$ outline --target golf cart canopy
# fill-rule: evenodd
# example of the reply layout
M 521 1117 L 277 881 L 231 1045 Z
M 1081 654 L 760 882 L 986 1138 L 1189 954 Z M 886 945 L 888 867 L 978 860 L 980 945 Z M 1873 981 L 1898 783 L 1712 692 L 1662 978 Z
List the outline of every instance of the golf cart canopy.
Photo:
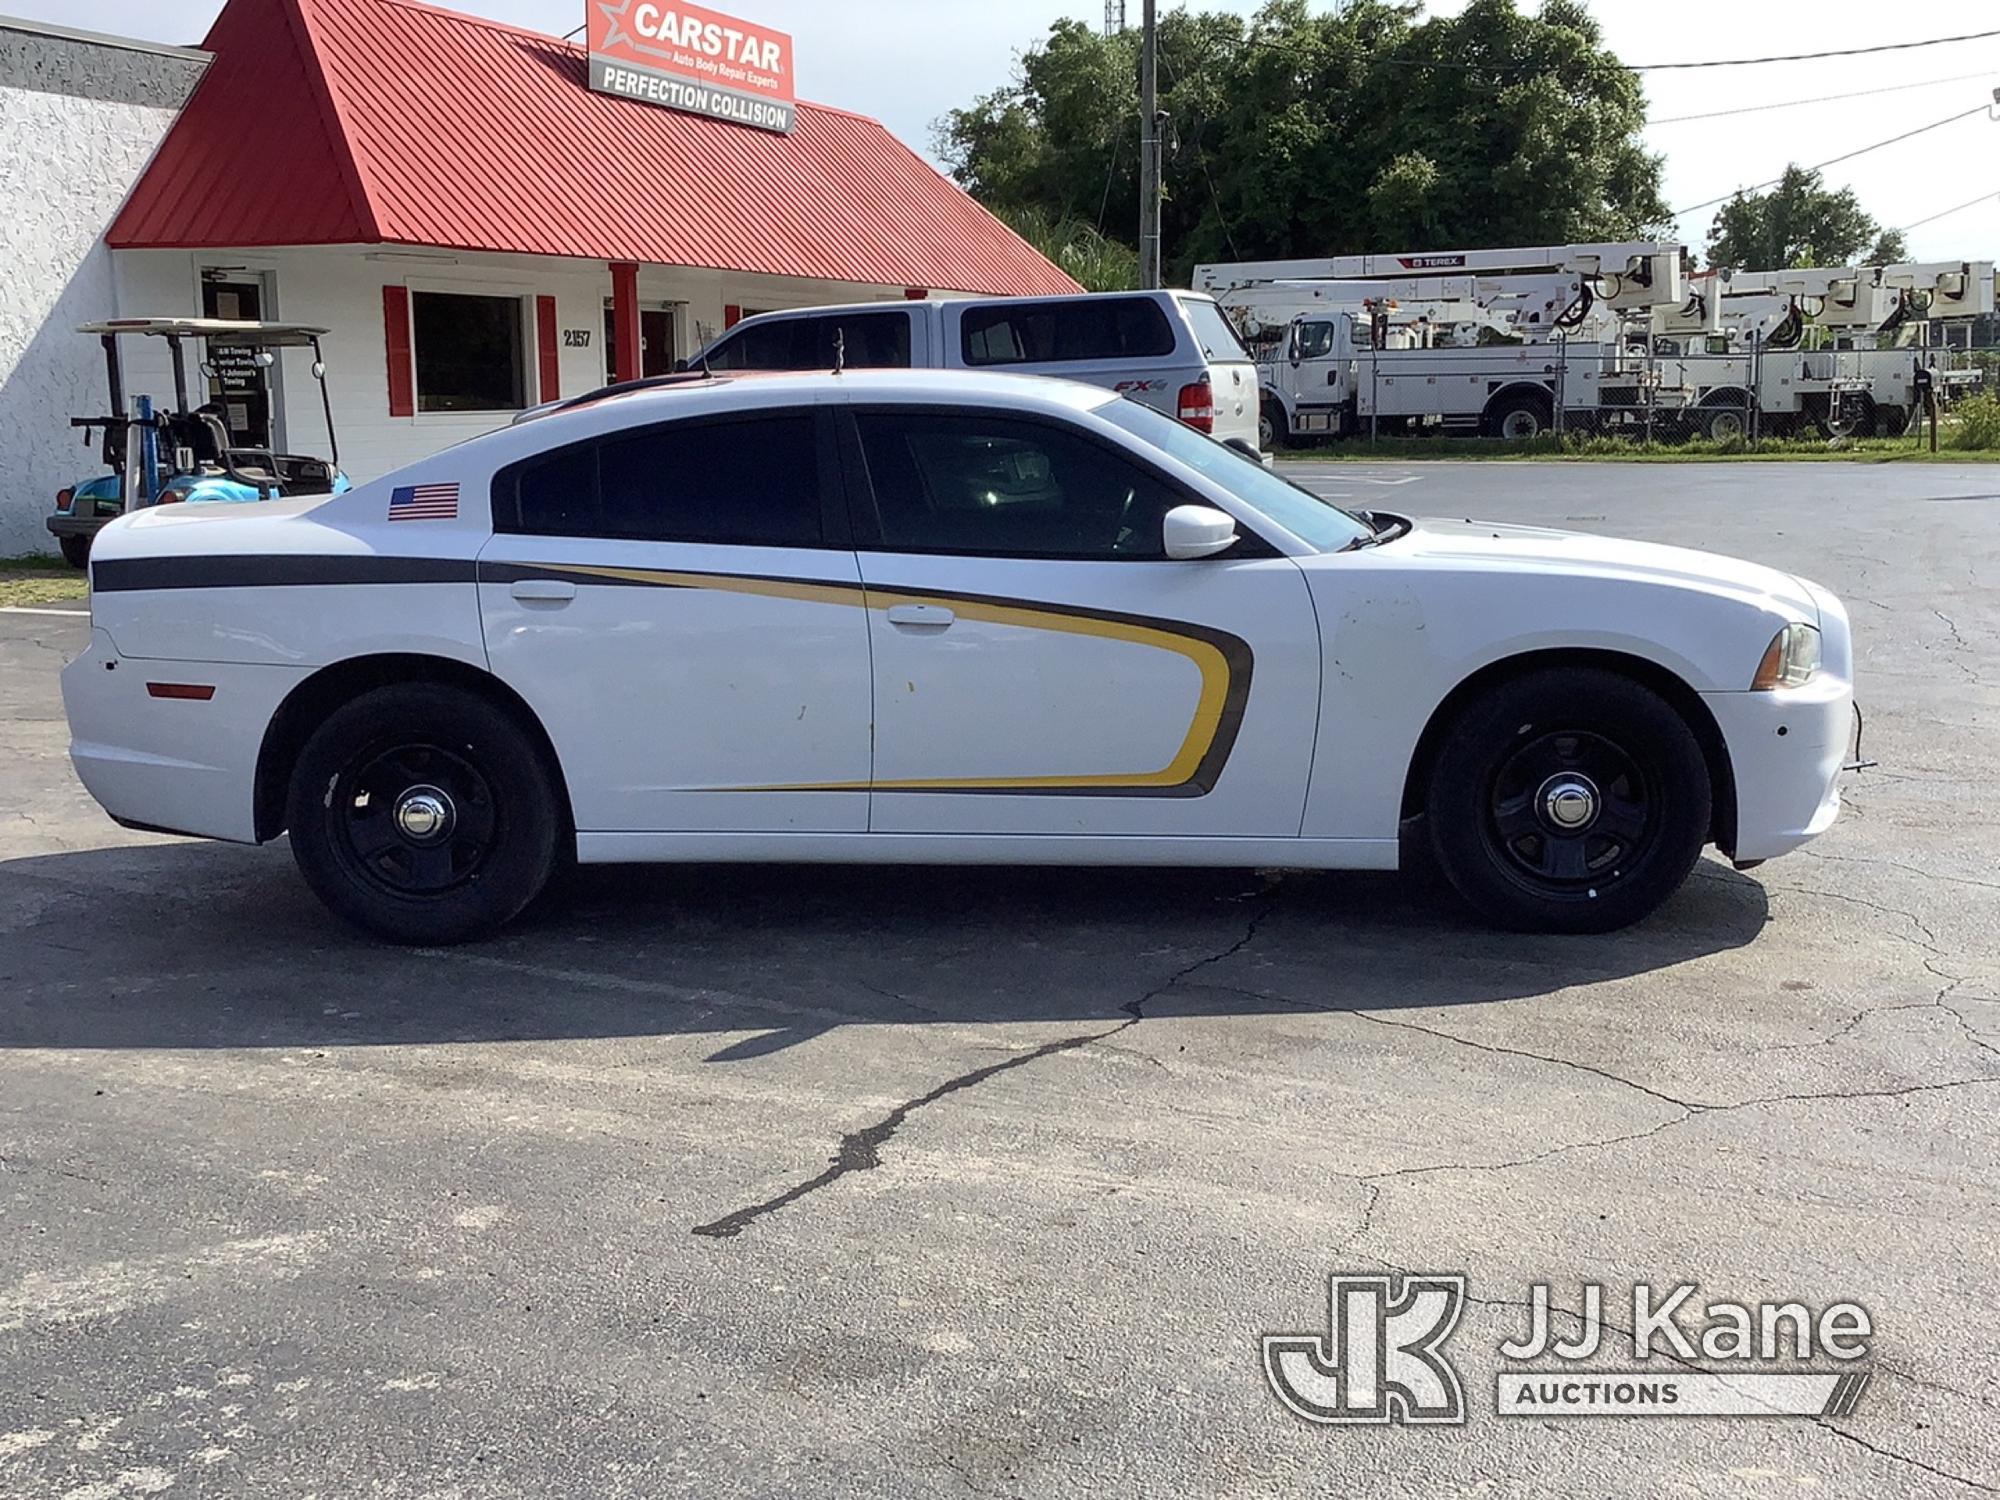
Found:
M 170 337 L 200 337 L 212 347 L 310 347 L 330 330 L 320 327 L 284 323 L 202 318 L 126 318 L 81 325 L 76 332 L 97 335 L 118 335 L 131 334 Z

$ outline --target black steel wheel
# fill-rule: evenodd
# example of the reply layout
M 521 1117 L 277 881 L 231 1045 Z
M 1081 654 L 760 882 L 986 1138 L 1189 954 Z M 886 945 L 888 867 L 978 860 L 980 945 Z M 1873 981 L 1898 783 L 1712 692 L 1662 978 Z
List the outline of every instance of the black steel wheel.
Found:
M 1502 684 L 1468 705 L 1447 731 L 1433 769 L 1426 807 L 1431 844 L 1441 870 L 1472 907 L 1497 924 L 1528 930 L 1603 931 L 1627 925 L 1652 911 L 1683 883 L 1707 838 L 1711 817 L 1711 784 L 1700 744 L 1678 711 L 1651 690 L 1615 672 L 1593 667 L 1539 671 Z
M 561 819 L 549 775 L 535 744 L 508 713 L 474 692 L 439 684 L 398 684 L 369 692 L 333 713 L 307 743 L 294 774 L 287 816 L 295 858 L 312 889 L 337 913 L 379 936 L 407 943 L 449 943 L 486 934 L 513 918 L 541 891 L 555 866 Z
M 1536 891 L 1552 895 L 1585 895 L 1594 884 L 1639 860 L 1659 830 L 1646 775 L 1621 745 L 1599 733 L 1559 730 L 1537 735 L 1514 749 L 1497 769 L 1488 798 L 1489 836 L 1510 871 Z
M 391 733 L 380 745 L 363 747 L 337 775 L 322 808 L 330 842 L 352 874 L 395 896 L 434 898 L 481 876 L 502 830 L 493 791 L 478 766 L 445 744 Z

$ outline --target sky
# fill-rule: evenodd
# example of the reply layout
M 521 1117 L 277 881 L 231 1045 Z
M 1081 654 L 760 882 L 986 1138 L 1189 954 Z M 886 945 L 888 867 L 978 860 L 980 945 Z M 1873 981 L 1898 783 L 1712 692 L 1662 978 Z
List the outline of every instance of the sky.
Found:
M 1812 166 L 1993 100 L 2000 83 L 2000 37 L 1854 58 L 1647 74 L 1650 149 L 1666 154 L 1665 195 L 1677 211 L 1775 178 L 1790 161 Z M 1103 24 L 1099 0 L 726 0 L 717 7 L 793 34 L 799 95 L 874 116 L 928 156 L 934 120 L 1011 77 L 1020 53 L 1064 15 Z M 1626 63 L 1693 61 L 1818 51 L 1963 34 L 2000 27 L 2000 5 L 1991 0 L 1940 0 L 1908 9 L 1854 0 L 1587 0 L 1613 48 Z M 1906 227 L 1917 260 L 2000 259 L 2000 105 L 1947 126 L 1826 169 L 1828 183 L 1855 188 L 1865 209 L 1886 227 Z M 199 42 L 221 0 L 0 0 L 0 9 L 27 18 L 181 44 Z M 452 7 L 556 35 L 582 25 L 584 0 L 453 0 Z M 1695 121 L 1680 117 L 1890 89 L 1821 103 Z M 1682 217 L 1679 237 L 1699 248 L 1714 210 L 1704 209 Z M 1200 0 L 1195 7 L 1252 13 L 1256 0 Z M 1431 0 L 1427 13 L 1455 13 L 1465 0 Z M 1976 199 L 1976 204 L 1929 223 L 1916 222 Z M 1141 0 L 1128 0 L 1136 24 Z

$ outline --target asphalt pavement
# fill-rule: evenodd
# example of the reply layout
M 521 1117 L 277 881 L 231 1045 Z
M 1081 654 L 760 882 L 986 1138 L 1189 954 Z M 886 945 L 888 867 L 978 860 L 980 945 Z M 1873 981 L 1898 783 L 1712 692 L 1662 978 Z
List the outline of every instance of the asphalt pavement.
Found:
M 1578 939 L 1498 935 L 1467 922 L 1419 880 L 1291 873 L 789 868 L 602 869 L 500 940 L 450 952 L 380 948 L 340 926 L 304 891 L 287 853 L 122 833 L 91 804 L 68 768 L 56 671 L 87 639 L 82 615 L 0 613 L 0 1496 L 210 1496 L 1949 1495 L 2000 1490 L 2000 1197 L 1994 1186 L 2000 1084 L 1999 465 L 1288 465 L 1286 471 L 1357 506 L 1565 525 L 1732 551 L 1830 584 L 1852 609 L 1871 755 L 1839 824 L 1808 850 L 1742 875 L 1711 855 L 1682 893 L 1636 930 Z M 1505 1418 L 1493 1412 L 1499 1341 L 1522 1332 L 1532 1282 L 1572 1309 L 1584 1281 L 1612 1288 L 1609 1323 L 1637 1280 L 1738 1301 L 1860 1302 L 1872 1313 L 1871 1384 L 1851 1415 L 1829 1418 Z M 1314 1426 L 1283 1410 L 1261 1373 L 1260 1334 L 1327 1331 L 1329 1272 L 1463 1272 L 1470 1301 L 1448 1344 L 1471 1406 L 1464 1426 Z

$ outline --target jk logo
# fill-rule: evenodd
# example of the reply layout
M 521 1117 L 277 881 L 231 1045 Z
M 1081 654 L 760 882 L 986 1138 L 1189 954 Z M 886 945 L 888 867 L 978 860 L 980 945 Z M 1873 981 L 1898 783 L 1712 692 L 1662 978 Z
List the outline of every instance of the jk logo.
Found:
M 1386 1424 L 1390 1422 L 1462 1425 L 1465 1420 L 1464 1396 L 1458 1372 L 1440 1350 L 1461 1317 L 1466 1289 L 1465 1275 L 1426 1274 L 1403 1277 L 1398 1292 L 1387 1275 L 1330 1275 L 1329 1280 L 1329 1335 L 1272 1334 L 1261 1339 L 1266 1379 L 1281 1402 L 1300 1418 L 1319 1424 Z

